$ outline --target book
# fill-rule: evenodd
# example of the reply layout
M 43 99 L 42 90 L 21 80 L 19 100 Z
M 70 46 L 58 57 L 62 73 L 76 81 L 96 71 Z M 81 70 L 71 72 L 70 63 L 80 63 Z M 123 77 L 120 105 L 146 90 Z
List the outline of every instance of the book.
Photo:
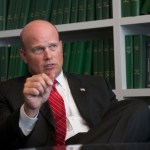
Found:
M 43 0 L 42 3 L 41 10 L 40 8 L 41 12 L 40 10 L 41 14 L 41 17 L 40 18 L 44 20 L 49 20 L 51 14 L 52 6 L 52 0 Z
M 69 61 L 69 72 L 71 73 L 75 73 L 75 69 L 76 57 L 77 43 L 77 41 L 73 42 L 71 42 L 70 56 Z
M 1 50 L 1 81 L 6 81 L 7 80 L 8 72 L 9 58 L 9 47 L 2 47 L 0 48 Z
M 25 26 L 25 25 L 28 21 L 29 12 L 30 6 L 30 0 L 22 0 L 21 9 L 20 15 L 19 19 L 18 28 L 21 28 Z
M 78 41 L 77 43 L 77 47 L 75 55 L 75 60 L 79 60 L 77 61 L 75 61 L 75 67 L 74 70 L 75 68 L 75 73 L 78 74 L 83 74 L 83 67 L 85 52 L 85 41 Z
M 70 23 L 74 23 L 77 22 L 78 12 L 78 0 L 72 0 L 71 5 L 70 19 Z
M 64 4 L 65 0 L 60 0 L 62 1 L 59 1 L 57 9 L 56 22 L 56 24 L 62 24 L 63 20 L 64 8 Z
M 86 75 L 91 75 L 92 65 L 92 40 L 87 40 L 89 41 L 85 41 L 85 50 L 84 54 L 83 69 L 83 74 Z
M 15 59 L 17 51 L 16 50 L 15 46 L 13 45 L 11 45 L 10 50 L 9 62 L 8 73 L 8 79 L 10 79 L 14 77 L 15 71 L 15 63 L 16 59 Z
M 112 89 L 115 89 L 115 72 L 114 59 L 114 47 L 113 40 L 114 39 L 110 38 L 109 46 L 110 56 L 110 82 Z
M 134 56 L 133 51 L 133 35 L 126 35 L 125 38 L 125 47 L 126 61 L 126 85 L 127 89 L 132 89 L 133 87 L 133 54 Z
M 86 21 L 86 17 L 87 7 L 87 0 L 79 0 L 78 3 L 78 22 L 81 22 Z
M 12 47 L 15 47 L 16 51 L 15 56 L 14 60 L 15 58 L 14 71 L 14 76 L 13 77 L 25 76 L 26 75 L 30 72 L 28 72 L 28 67 L 26 63 L 25 65 L 25 63 L 20 55 L 20 45 L 15 45 Z
M 92 58 L 93 56 L 92 63 L 92 74 L 96 76 L 98 76 L 98 56 L 97 58 L 98 54 L 97 41 L 98 40 L 93 40 L 92 43 L 93 43 L 92 46 L 92 51 L 93 49 L 92 54 Z
M 70 17 L 71 19 L 70 15 L 71 17 L 71 0 L 65 0 L 64 8 L 63 19 L 62 23 L 65 24 L 70 22 Z
M 148 40 L 146 44 L 147 54 L 147 86 L 146 87 L 150 88 L 150 40 Z
M 109 38 L 107 38 L 103 40 L 103 44 L 104 56 L 104 76 L 106 80 L 110 81 L 110 53 L 109 42 Z
M 147 68 L 147 63 L 146 52 L 147 54 L 146 49 L 146 42 L 147 36 L 145 35 L 134 35 L 133 37 L 134 49 L 134 53 L 133 70 L 134 86 L 134 88 L 145 88 L 147 83 L 146 84 L 147 78 L 146 80 L 147 74 L 146 72 Z
M 141 7 L 140 13 L 143 15 L 149 14 L 150 12 L 150 1 L 149 0 L 145 0 L 143 3 L 143 5 Z
M 6 17 L 8 8 L 7 5 L 8 4 L 8 0 L 1 0 L 0 3 L 0 8 L 1 6 L 0 11 L 0 30 L 5 30 L 6 24 Z
M 54 0 L 52 1 L 51 12 L 50 21 L 54 24 L 56 24 L 57 10 L 59 2 L 58 0 Z
M 103 0 L 102 3 L 102 19 L 109 19 L 110 17 L 110 4 L 109 0 Z
M 27 22 L 29 22 L 33 20 L 38 19 L 36 18 L 38 14 L 37 13 L 37 3 L 38 5 L 37 0 L 32 0 L 31 2 L 30 0 L 30 5 L 29 9 L 28 20 Z
M 150 44 L 149 39 L 146 44 L 147 54 L 147 86 L 149 89 L 150 85 Z
M 121 0 L 121 9 L 122 17 L 126 17 L 130 16 L 130 0 Z
M 95 15 L 96 13 L 95 18 L 97 20 L 101 20 L 102 18 L 102 0 L 96 0 L 95 3 L 96 3 L 95 6 L 96 4 L 96 8 L 95 11 L 96 9 Z
M 67 72 L 69 69 L 69 65 L 71 60 L 70 60 L 71 46 L 71 42 L 66 42 L 65 44 L 64 42 L 63 53 L 63 70 Z
M 130 0 L 130 16 L 136 16 L 140 15 L 140 0 Z
M 95 0 L 87 0 L 87 11 L 86 9 L 87 13 L 86 20 L 87 21 L 95 20 Z
M 103 39 L 99 39 L 98 41 L 97 39 L 97 75 L 103 77 L 104 77 L 104 50 L 103 45 L 104 47 L 103 43 Z
M 9 1 L 8 5 L 8 9 L 6 23 L 6 28 L 7 30 L 12 29 L 13 29 L 13 24 L 14 26 L 13 22 L 15 13 L 15 8 L 16 4 L 15 6 L 15 0 L 10 0 L 12 1 Z

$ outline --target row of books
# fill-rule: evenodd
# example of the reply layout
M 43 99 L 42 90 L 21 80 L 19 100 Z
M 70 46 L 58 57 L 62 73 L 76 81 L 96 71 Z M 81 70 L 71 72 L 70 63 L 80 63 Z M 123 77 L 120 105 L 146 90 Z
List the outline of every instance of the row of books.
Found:
M 149 71 L 150 67 L 149 65 L 150 47 L 147 46 L 150 45 L 150 36 L 146 35 L 126 35 L 125 38 L 125 42 L 126 60 L 126 71 L 127 89 L 145 88 L 149 86 L 150 80 L 150 73 Z
M 63 48 L 64 58 L 64 62 L 63 69 L 68 72 L 73 73 L 79 74 L 90 75 L 100 76 L 104 77 L 110 82 L 113 89 L 115 88 L 114 61 L 114 56 L 113 39 L 107 38 L 109 39 L 90 40 L 80 41 L 72 42 L 68 42 L 64 43 Z
M 92 75 L 105 77 L 105 78 L 111 82 L 112 88 L 115 88 L 114 64 L 114 54 L 113 43 L 112 39 L 102 39 L 100 40 L 91 40 L 81 41 L 71 42 L 67 42 L 63 44 L 63 51 L 64 61 L 63 70 L 72 73 L 88 75 Z M 26 75 L 28 74 L 28 71 L 27 66 L 23 61 L 19 54 L 20 45 L 11 45 L 11 46 L 5 47 L 0 47 L 0 81 L 4 81 L 15 77 Z
M 55 24 L 64 24 L 78 22 L 105 19 L 112 18 L 112 0 L 60 0 L 30 0 L 0 0 L 0 30 L 16 29 L 21 28 L 27 23 L 32 20 L 40 19 L 47 20 L 48 20 Z
M 150 0 L 121 0 L 121 5 L 122 17 L 135 16 L 150 14 Z

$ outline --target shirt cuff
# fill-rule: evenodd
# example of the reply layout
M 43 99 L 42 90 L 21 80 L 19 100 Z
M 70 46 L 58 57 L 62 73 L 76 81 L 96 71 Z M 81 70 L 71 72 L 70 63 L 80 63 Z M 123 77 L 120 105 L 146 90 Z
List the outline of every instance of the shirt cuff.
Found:
M 25 112 L 24 109 L 24 105 L 22 105 L 20 109 L 20 114 L 19 127 L 20 127 L 22 131 L 25 136 L 29 135 L 31 131 L 32 131 L 34 127 L 36 122 L 37 122 L 38 118 L 37 119 L 38 114 L 33 118 L 28 117 Z

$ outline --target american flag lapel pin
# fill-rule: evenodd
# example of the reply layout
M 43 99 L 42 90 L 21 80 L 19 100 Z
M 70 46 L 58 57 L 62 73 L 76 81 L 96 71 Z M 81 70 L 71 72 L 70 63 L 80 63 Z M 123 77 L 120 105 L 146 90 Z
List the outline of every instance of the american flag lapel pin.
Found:
M 85 91 L 85 89 L 84 88 L 80 88 L 80 91 Z

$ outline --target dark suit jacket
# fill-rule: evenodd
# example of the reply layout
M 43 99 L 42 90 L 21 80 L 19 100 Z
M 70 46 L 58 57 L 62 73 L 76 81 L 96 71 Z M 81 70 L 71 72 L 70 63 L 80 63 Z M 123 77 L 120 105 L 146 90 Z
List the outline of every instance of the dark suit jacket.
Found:
M 23 87 L 26 77 L 21 77 L 9 80 L 0 84 L 0 139 L 1 143 L 5 143 L 2 145 L 13 147 L 33 147 L 53 145 L 53 141 L 55 134 L 55 125 L 50 107 L 47 102 L 42 106 L 39 113 L 37 122 L 34 129 L 28 137 L 24 136 L 19 128 L 19 118 L 20 108 L 23 103 L 23 97 L 22 90 L 23 92 Z M 90 128 L 94 127 L 100 121 L 102 117 L 105 113 L 113 104 L 117 102 L 116 97 L 107 81 L 100 77 L 92 76 L 86 76 L 76 75 L 65 73 L 65 75 L 68 81 L 70 89 L 78 109 L 81 115 L 87 122 Z

